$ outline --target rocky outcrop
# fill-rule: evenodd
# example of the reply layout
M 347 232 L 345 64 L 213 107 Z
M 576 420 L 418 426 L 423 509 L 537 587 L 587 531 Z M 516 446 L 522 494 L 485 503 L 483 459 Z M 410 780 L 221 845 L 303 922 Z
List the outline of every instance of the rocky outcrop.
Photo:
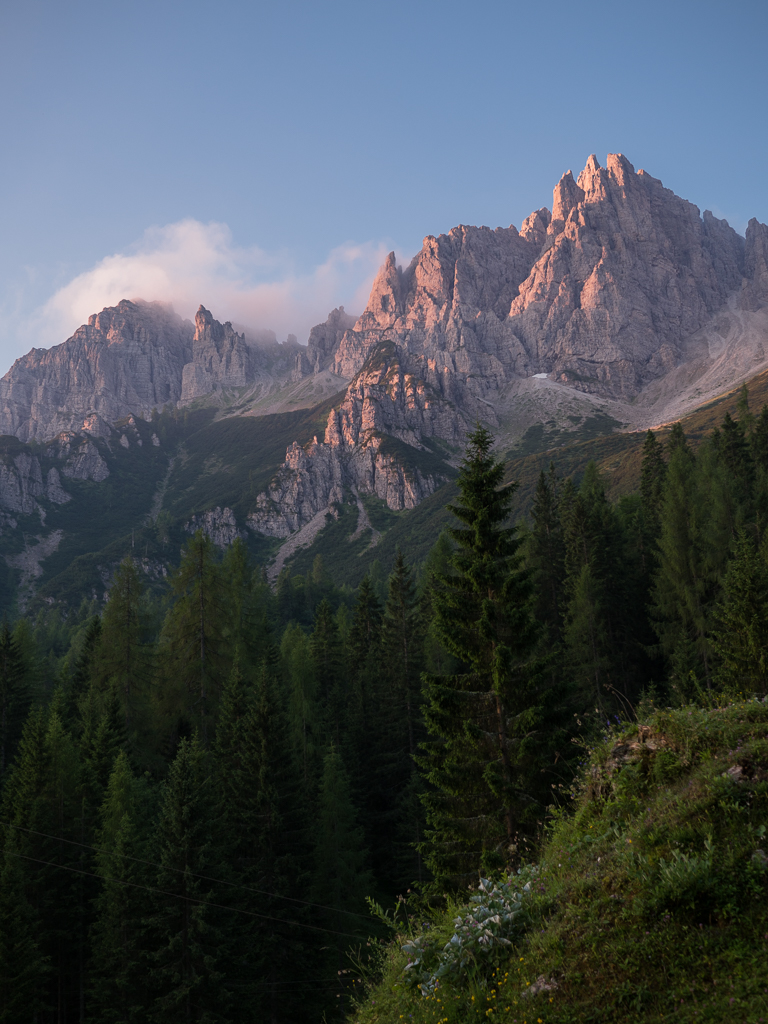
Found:
M 100 483 L 110 475 L 106 461 L 91 438 L 81 435 L 63 434 L 47 446 L 42 457 L 23 449 L 15 455 L 7 455 L 0 463 L 0 508 L 14 513 L 27 515 L 38 514 L 43 522 L 46 514 L 39 502 L 42 499 L 59 506 L 70 501 L 72 497 L 63 485 L 62 476 L 74 480 L 89 480 Z M 60 465 L 43 469 L 46 461 L 56 460 Z
M 696 207 L 676 196 L 652 176 L 635 170 L 622 155 L 610 155 L 605 169 L 592 156 L 576 183 L 567 175 L 555 191 L 553 215 L 546 234 L 550 244 L 536 262 L 511 305 L 507 322 L 528 352 L 531 369 L 547 372 L 582 388 L 614 396 L 634 397 L 642 386 L 677 365 L 683 340 L 701 328 L 741 284 L 745 243 L 737 233 L 707 212 L 702 220 Z
M 384 341 L 371 351 L 363 369 L 351 383 L 342 402 L 329 413 L 323 440 L 316 438 L 306 447 L 294 442 L 287 450 L 286 460 L 267 491 L 258 496 L 255 510 L 248 516 L 248 526 L 257 533 L 284 538 L 308 525 L 323 510 L 331 511 L 344 500 L 347 491 L 376 495 L 394 510 L 414 507 L 446 479 L 442 475 L 422 471 L 416 464 L 419 451 L 425 451 L 421 438 L 439 435 L 454 438 L 463 430 L 463 418 L 427 385 L 402 369 L 396 345 Z M 389 439 L 396 438 L 413 450 L 413 456 L 393 451 Z
M 265 366 L 287 378 L 295 357 L 293 345 L 252 346 L 229 323 L 221 324 L 201 305 L 193 325 L 161 304 L 123 301 L 94 315 L 66 342 L 49 350 L 35 349 L 17 361 L 0 381 L 0 433 L 11 434 L 25 441 L 32 439 L 46 441 L 62 432 L 84 431 L 95 437 L 110 438 L 113 423 L 134 414 L 146 417 L 156 408 L 190 402 L 226 388 L 244 387 L 259 379 Z
M 28 515 L 38 512 L 40 507 L 36 499 L 45 495 L 45 488 L 39 460 L 25 453 L 21 453 L 11 460 L 0 464 L 0 507 L 10 512 Z
M 46 448 L 47 458 L 54 458 L 64 463 L 60 472 L 67 478 L 80 481 L 89 480 L 99 483 L 109 477 L 109 469 L 105 459 L 91 439 L 84 435 L 65 432 Z
M 316 374 L 328 367 L 339 344 L 346 331 L 354 327 L 357 321 L 356 317 L 346 313 L 344 306 L 340 306 L 331 312 L 324 323 L 316 326 L 311 330 L 305 355 L 298 357 L 304 359 L 307 371 Z
M 13 434 L 25 441 L 31 439 L 46 440 L 63 431 L 87 430 L 99 436 L 109 431 L 105 425 L 131 413 L 147 413 L 168 403 L 176 403 L 181 395 L 182 368 L 192 356 L 193 326 L 159 303 L 124 302 L 92 316 L 69 340 L 48 350 L 35 349 L 17 361 L 0 381 L 0 433 Z
M 744 265 L 744 273 L 745 277 L 742 302 L 743 308 L 753 311 L 768 303 L 768 226 L 760 223 L 754 218 L 749 221 L 747 229 Z
M 12 458 L 0 463 L 0 507 L 10 512 L 27 515 L 38 514 L 43 521 L 45 517 L 37 499 L 46 499 L 55 504 L 63 504 L 71 501 L 71 495 L 63 488 L 58 470 L 52 467 L 44 477 L 39 458 L 25 451 Z
M 611 154 L 604 169 L 592 155 L 576 181 L 569 170 L 554 188 L 552 210 L 537 209 L 517 228 L 456 227 L 446 235 L 426 237 L 421 250 L 405 270 L 391 252 L 374 281 L 366 309 L 354 325 L 345 326 L 337 310 L 312 332 L 306 362 L 297 361 L 296 373 L 326 369 L 351 381 L 343 401 L 329 416 L 324 441 L 289 448 L 285 464 L 249 519 L 251 528 L 280 537 L 301 529 L 351 487 L 383 497 L 392 509 L 407 507 L 436 486 L 416 471 L 401 472 L 404 463 L 380 461 L 389 435 L 418 450 L 423 437 L 437 436 L 457 445 L 474 418 L 497 426 L 495 398 L 503 387 L 527 377 L 546 375 L 578 389 L 611 398 L 633 399 L 644 386 L 672 370 L 680 361 L 685 341 L 713 318 L 741 288 L 751 306 L 768 301 L 768 228 L 751 221 L 746 242 L 727 223 L 683 200 L 620 154 Z
M 611 154 L 604 169 L 592 155 L 576 182 L 569 170 L 554 189 L 552 211 L 542 207 L 527 218 L 521 230 L 457 227 L 447 235 L 429 236 L 408 269 L 400 269 L 391 253 L 376 277 L 365 312 L 329 352 L 330 333 L 323 327 L 323 358 L 340 376 L 351 377 L 360 370 L 372 347 L 384 338 L 397 344 L 408 367 L 471 417 L 485 412 L 481 401 L 507 380 L 545 372 L 582 389 L 617 397 L 633 398 L 642 386 L 677 365 L 683 341 L 702 327 L 743 283 L 752 303 L 768 301 L 767 228 L 752 221 L 746 243 L 729 225 L 675 195 L 649 174 L 635 170 L 622 154 Z
M 71 500 L 71 496 L 62 486 L 58 470 L 53 466 L 48 472 L 46 476 L 46 495 L 50 501 L 56 504 L 65 504 Z
M 200 530 L 208 536 L 217 547 L 225 548 L 237 538 L 246 536 L 245 532 L 238 529 L 234 512 L 229 508 L 215 508 L 194 516 L 185 524 L 184 528 L 187 533 L 193 534 Z
M 246 386 L 253 378 L 254 372 L 252 355 L 243 335 L 234 330 L 230 321 L 222 324 L 215 320 L 209 311 L 201 305 L 195 317 L 195 330 L 192 347 L 191 360 L 183 366 L 180 401 L 184 403 L 206 396 L 218 388 Z
M 426 237 L 422 250 L 404 272 L 397 265 L 392 252 L 375 280 L 367 308 L 355 326 L 344 334 L 333 357 L 332 370 L 341 376 L 353 377 L 361 368 L 371 349 L 383 340 L 396 342 L 409 369 L 433 386 L 449 402 L 461 398 L 466 412 L 471 416 L 479 412 L 477 401 L 490 387 L 501 384 L 510 373 L 526 373 L 528 357 L 517 339 L 503 325 L 511 304 L 538 253 L 538 244 L 520 235 L 515 227 L 495 229 L 460 226 L 446 235 Z

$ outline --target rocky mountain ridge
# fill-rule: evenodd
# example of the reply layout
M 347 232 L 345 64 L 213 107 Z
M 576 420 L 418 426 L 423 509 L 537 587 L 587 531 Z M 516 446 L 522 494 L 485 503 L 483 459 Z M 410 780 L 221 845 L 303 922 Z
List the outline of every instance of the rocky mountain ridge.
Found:
M 648 173 L 635 170 L 622 154 L 611 154 L 604 169 L 592 155 L 576 182 L 569 170 L 554 189 L 552 212 L 544 207 L 528 216 L 521 229 L 457 227 L 446 235 L 426 237 L 422 249 L 406 269 L 398 268 L 392 252 L 375 280 L 367 308 L 354 327 L 346 331 L 332 351 L 309 343 L 308 359 L 350 378 L 361 369 L 370 348 L 383 339 L 396 341 L 423 378 L 447 398 L 465 406 L 512 378 L 545 373 L 583 390 L 616 398 L 634 399 L 644 385 L 668 372 L 679 361 L 684 340 L 702 328 L 737 289 L 742 291 L 745 309 L 768 302 L 768 228 L 752 220 L 745 240 L 724 221 L 676 196 Z
M 186 528 L 202 527 L 221 544 L 245 533 L 279 539 L 313 537 L 344 500 L 356 503 L 363 522 L 362 496 L 373 495 L 394 512 L 415 507 L 447 479 L 469 426 L 478 419 L 492 427 L 504 445 L 514 445 L 536 423 L 561 434 L 586 419 L 638 428 L 666 421 L 768 365 L 768 227 L 752 219 L 743 238 L 724 221 L 682 199 L 619 154 L 611 154 L 603 169 L 593 155 L 576 180 L 569 170 L 554 188 L 552 207 L 533 211 L 519 229 L 459 226 L 440 236 L 428 236 L 408 267 L 400 267 L 391 253 L 374 281 L 367 306 L 359 318 L 339 307 L 311 331 L 307 347 L 263 339 L 255 345 L 229 322 L 221 324 L 201 305 L 192 325 L 161 304 L 124 301 L 93 316 L 67 342 L 47 351 L 33 349 L 0 380 L 0 432 L 68 448 L 60 468 L 34 469 L 35 454 L 4 461 L 0 505 L 11 517 L 41 496 L 66 502 L 66 476 L 77 463 L 93 482 L 101 471 L 88 447 L 91 438 L 126 447 L 136 440 L 128 427 L 113 428 L 117 421 L 167 407 L 215 407 L 217 417 L 264 414 L 325 405 L 322 427 L 288 444 L 285 460 L 243 513 L 216 503 L 190 510 Z
M 405 270 L 391 252 L 375 279 L 367 307 L 356 323 L 342 331 L 338 315 L 310 335 L 306 360 L 316 373 L 324 369 L 352 381 L 339 408 L 330 415 L 324 444 L 315 442 L 300 455 L 294 447 L 253 519 L 253 528 L 285 535 L 309 523 L 327 501 L 331 507 L 344 483 L 383 497 L 394 510 L 422 499 L 441 478 L 417 481 L 407 495 L 403 484 L 384 485 L 392 467 L 382 467 L 382 483 L 371 468 L 371 447 L 378 430 L 395 435 L 417 449 L 422 437 L 435 435 L 455 445 L 476 418 L 504 432 L 528 382 L 528 426 L 563 401 L 563 391 L 582 393 L 592 407 L 620 421 L 646 425 L 665 415 L 658 401 L 643 404 L 643 392 L 687 364 L 690 372 L 676 375 L 687 386 L 712 369 L 696 350 L 695 340 L 723 310 L 732 309 L 737 337 L 744 341 L 744 311 L 760 314 L 768 303 L 768 227 L 751 220 L 744 239 L 726 223 L 680 198 L 643 170 L 637 172 L 622 154 L 610 154 L 604 169 L 592 155 L 576 181 L 569 170 L 554 189 L 552 209 L 535 210 L 518 229 L 459 226 L 446 235 L 430 236 Z M 400 388 L 384 386 L 370 374 L 383 348 L 409 389 L 406 401 Z M 765 359 L 766 320 L 755 315 L 745 334 L 758 336 L 752 363 Z
M 201 304 L 193 325 L 160 303 L 122 301 L 95 314 L 64 343 L 47 350 L 35 349 L 16 361 L 0 382 L 0 434 L 12 434 L 25 441 L 33 439 L 46 441 L 63 431 L 84 431 L 95 436 L 109 437 L 111 423 L 132 414 L 146 417 L 155 409 L 183 404 L 264 383 L 270 386 L 288 377 L 296 361 L 297 345 L 247 345 L 245 335 L 237 332 L 229 322 L 221 324 Z

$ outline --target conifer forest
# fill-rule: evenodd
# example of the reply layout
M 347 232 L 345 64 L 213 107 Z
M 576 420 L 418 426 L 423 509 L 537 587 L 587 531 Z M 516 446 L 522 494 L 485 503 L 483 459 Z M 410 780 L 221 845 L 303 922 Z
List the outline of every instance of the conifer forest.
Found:
M 523 517 L 491 434 L 479 425 L 468 437 L 449 529 L 439 534 L 425 563 L 411 566 L 401 553 L 387 579 L 375 560 L 358 588 L 332 585 L 319 557 L 306 577 L 282 572 L 273 588 L 240 539 L 221 553 L 202 531 L 189 538 L 163 595 L 146 589 L 139 566 L 128 556 L 114 573 L 106 603 L 85 602 L 76 614 L 51 609 L 0 624 L 0 1022 L 47 1024 L 161 1022 L 308 1024 L 346 1020 L 352 1011 L 356 980 L 382 927 L 370 906 L 390 907 L 410 891 L 432 901 L 534 860 L 550 806 L 565 803 L 576 765 L 575 734 L 629 719 L 643 698 L 678 707 L 714 691 L 766 695 L 768 680 L 768 409 L 751 412 L 744 391 L 737 413 L 695 447 L 678 424 L 662 440 L 647 432 L 639 491 L 611 502 L 594 462 L 579 479 L 562 478 L 555 463 L 539 477 L 531 512 Z

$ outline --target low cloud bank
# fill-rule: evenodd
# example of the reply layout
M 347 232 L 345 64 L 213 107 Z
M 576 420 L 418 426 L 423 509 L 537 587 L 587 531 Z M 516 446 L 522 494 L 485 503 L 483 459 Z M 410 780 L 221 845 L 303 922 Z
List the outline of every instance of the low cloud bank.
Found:
M 221 321 L 228 320 L 258 330 L 273 330 L 281 341 L 291 333 L 304 343 L 312 326 L 324 320 L 331 309 L 342 304 L 352 313 L 363 312 L 373 277 L 388 252 L 385 243 L 347 243 L 332 250 L 325 262 L 307 272 L 298 270 L 289 252 L 269 253 L 257 247 L 235 246 L 228 225 L 187 220 L 161 227 L 150 228 L 129 251 L 108 256 L 55 293 L 35 316 L 33 345 L 44 348 L 63 341 L 92 314 L 125 298 L 170 303 L 181 316 L 192 318 L 201 302 Z

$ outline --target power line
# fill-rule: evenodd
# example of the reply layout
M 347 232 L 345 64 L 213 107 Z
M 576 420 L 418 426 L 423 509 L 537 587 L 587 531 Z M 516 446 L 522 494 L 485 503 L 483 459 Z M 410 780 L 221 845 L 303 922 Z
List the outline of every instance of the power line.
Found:
M 4 852 L 31 862 L 114 883 L 123 885 L 201 905 L 241 914 L 242 915 L 275 922 L 283 925 L 287 924 L 301 929 L 317 931 L 351 938 L 360 939 L 360 935 L 338 931 L 274 917 L 223 905 L 200 899 L 121 879 L 111 878 L 69 866 L 30 857 L 26 855 L 7 850 Z
M 226 881 L 176 868 L 169 868 L 147 860 L 120 853 L 120 857 L 158 869 L 162 866 L 164 870 L 169 870 L 220 885 L 241 889 L 245 891 L 280 899 L 306 906 L 355 917 L 370 923 L 370 916 L 330 907 L 278 894 L 237 883 Z M 9 823 L 2 823 L 0 827 L 10 827 L 21 831 L 100 853 L 110 853 L 110 851 L 68 839 L 64 837 L 56 836 Z

